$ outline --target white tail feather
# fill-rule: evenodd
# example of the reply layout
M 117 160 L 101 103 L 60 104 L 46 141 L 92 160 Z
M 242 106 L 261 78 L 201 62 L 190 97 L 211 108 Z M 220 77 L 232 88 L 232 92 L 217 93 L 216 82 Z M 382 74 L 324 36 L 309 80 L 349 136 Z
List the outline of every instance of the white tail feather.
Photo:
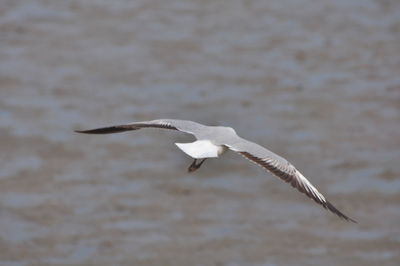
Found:
M 200 140 L 190 143 L 175 143 L 178 147 L 180 149 L 187 154 L 192 157 L 196 159 L 207 158 L 216 158 L 226 150 L 223 146 L 216 145 L 211 142 L 212 141 L 206 140 Z

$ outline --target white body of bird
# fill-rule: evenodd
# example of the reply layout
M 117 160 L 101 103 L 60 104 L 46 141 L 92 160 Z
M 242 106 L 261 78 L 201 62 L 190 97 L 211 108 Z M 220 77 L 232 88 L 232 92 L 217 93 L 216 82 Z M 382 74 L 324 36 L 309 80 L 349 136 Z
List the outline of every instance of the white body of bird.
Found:
M 220 155 L 225 152 L 227 148 L 225 146 L 221 145 L 216 145 L 211 142 L 212 141 L 206 140 L 200 140 L 190 143 L 175 143 L 183 152 L 196 159 L 211 158 L 216 158 Z

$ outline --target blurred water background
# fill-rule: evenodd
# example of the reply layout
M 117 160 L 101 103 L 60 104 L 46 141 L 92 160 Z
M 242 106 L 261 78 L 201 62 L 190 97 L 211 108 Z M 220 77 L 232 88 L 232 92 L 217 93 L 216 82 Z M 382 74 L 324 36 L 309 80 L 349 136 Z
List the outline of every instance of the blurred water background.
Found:
M 400 163 L 400 2 L 396 0 L 335 1 L 323 0 L 117 0 L 113 1 L 99 0 L 0 0 L 0 266 L 48 265 L 396 265 L 400 264 Z M 211 125 L 233 126 L 239 135 L 259 143 L 288 159 L 342 211 L 358 221 L 357 225 L 342 221 L 279 180 L 235 154 L 229 153 L 220 160 L 208 160 L 200 170 L 192 174 L 185 172 L 192 160 L 177 149 L 172 142 L 192 141 L 192 137 L 174 132 L 153 130 L 103 136 L 76 135 L 73 130 L 159 118 L 188 119 Z

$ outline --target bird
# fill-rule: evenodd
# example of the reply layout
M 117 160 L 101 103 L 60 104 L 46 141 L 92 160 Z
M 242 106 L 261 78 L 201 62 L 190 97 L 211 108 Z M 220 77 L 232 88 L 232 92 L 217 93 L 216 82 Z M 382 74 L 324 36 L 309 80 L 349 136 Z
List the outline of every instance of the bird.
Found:
M 193 121 L 172 119 L 155 119 L 157 120 L 128 123 L 86 130 L 74 130 L 78 133 L 91 134 L 109 134 L 137 130 L 145 128 L 154 128 L 174 130 L 190 134 L 196 138 L 196 141 L 189 143 L 175 143 L 179 149 L 194 159 L 188 168 L 188 172 L 193 172 L 200 168 L 207 158 L 217 158 L 228 150 L 238 153 L 247 159 L 270 172 L 277 177 L 288 183 L 293 187 L 313 200 L 324 208 L 335 214 L 339 217 L 347 221 L 357 223 L 355 220 L 342 213 L 319 192 L 303 174 L 284 158 L 278 155 L 258 144 L 240 137 L 233 128 L 222 126 L 208 126 Z

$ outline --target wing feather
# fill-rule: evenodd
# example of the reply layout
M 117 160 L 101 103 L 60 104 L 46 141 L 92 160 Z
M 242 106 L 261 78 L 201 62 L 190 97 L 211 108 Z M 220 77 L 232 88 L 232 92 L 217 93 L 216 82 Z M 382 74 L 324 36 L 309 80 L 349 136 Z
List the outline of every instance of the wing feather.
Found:
M 356 223 L 357 222 L 347 216 L 340 211 L 328 201 L 324 197 L 295 167 L 286 160 L 263 147 L 255 143 L 243 139 L 235 144 L 226 144 L 230 149 L 237 152 L 246 158 L 269 171 L 273 174 L 289 184 L 293 187 L 330 211 L 346 221 L 351 221 Z
M 123 124 L 110 126 L 87 130 L 76 130 L 75 132 L 79 133 L 90 134 L 107 134 L 118 133 L 128 131 L 138 130 L 144 128 L 157 128 L 175 130 L 195 135 L 195 136 L 199 134 L 201 127 L 205 127 L 204 125 L 194 122 L 185 120 L 163 119 L 157 119 L 159 120 L 146 121 Z

